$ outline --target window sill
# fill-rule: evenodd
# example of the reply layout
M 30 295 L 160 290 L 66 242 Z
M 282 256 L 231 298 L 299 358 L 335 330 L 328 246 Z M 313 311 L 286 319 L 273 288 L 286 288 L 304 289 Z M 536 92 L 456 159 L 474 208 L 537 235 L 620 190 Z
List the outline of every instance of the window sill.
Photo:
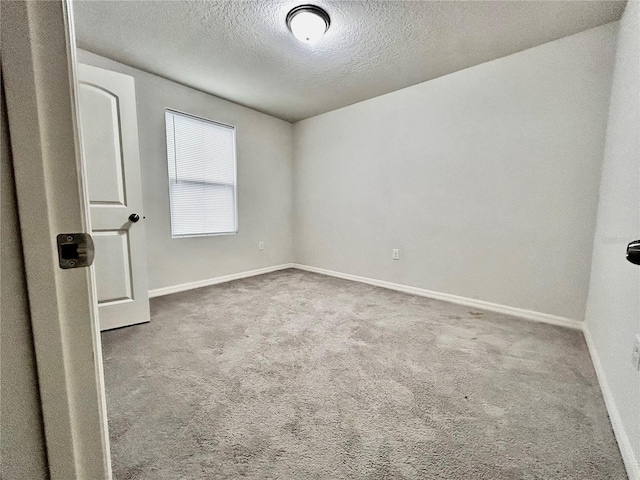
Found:
M 232 232 L 210 233 L 195 234 L 175 235 L 172 234 L 172 239 L 195 238 L 200 237 L 221 236 L 225 236 L 236 235 L 239 231 L 236 231 Z

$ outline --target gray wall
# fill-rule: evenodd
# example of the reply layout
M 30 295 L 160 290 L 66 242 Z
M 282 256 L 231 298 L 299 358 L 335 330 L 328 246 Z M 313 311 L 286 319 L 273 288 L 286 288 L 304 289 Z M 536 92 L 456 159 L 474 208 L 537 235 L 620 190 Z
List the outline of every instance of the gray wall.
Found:
M 298 263 L 581 320 L 584 315 L 615 48 L 616 22 L 294 124 L 294 257 Z M 391 259 L 392 247 L 401 249 L 399 262 Z
M 135 79 L 145 222 L 149 284 L 150 289 L 162 288 L 285 263 L 292 262 L 292 124 L 96 55 L 79 49 L 79 62 L 131 75 Z M 164 112 L 167 107 L 236 126 L 237 139 L 239 234 L 233 235 L 171 239 Z M 258 241 L 265 241 L 265 251 L 258 251 Z
M 608 389 L 630 444 L 633 458 L 624 459 L 636 464 L 636 474 L 640 476 L 640 378 L 630 362 L 634 336 L 640 333 L 640 267 L 631 264 L 624 259 L 625 244 L 640 237 L 640 2 L 628 2 L 620 27 L 600 192 L 600 200 L 594 245 L 590 287 L 586 315 L 586 325 L 599 359 Z M 624 454 L 626 447 L 620 442 Z
M 0 414 L 2 437 L 0 453 L 1 457 L 1 477 L 7 479 L 39 479 L 48 477 L 35 357 L 24 268 L 12 163 L 4 97 L 2 92 L 0 110 L 1 188 L 1 258 L 0 341 L 1 362 L 0 391 Z

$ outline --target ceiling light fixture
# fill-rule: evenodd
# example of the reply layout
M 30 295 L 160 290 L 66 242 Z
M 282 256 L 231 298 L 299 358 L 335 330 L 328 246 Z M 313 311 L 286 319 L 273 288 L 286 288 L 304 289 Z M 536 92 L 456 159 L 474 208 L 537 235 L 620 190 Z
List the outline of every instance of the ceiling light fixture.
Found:
M 330 18 L 326 11 L 319 7 L 314 5 L 301 5 L 294 8 L 287 14 L 286 21 L 287 26 L 295 37 L 302 42 L 312 44 L 318 41 L 328 29 L 330 25 Z

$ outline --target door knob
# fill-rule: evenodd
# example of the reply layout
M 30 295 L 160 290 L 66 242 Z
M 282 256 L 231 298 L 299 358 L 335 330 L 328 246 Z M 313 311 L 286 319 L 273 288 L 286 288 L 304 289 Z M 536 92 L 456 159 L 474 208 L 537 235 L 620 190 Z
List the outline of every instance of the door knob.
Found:
M 628 244 L 627 248 L 626 257 L 628 261 L 636 265 L 640 265 L 640 240 L 636 240 Z
M 132 213 L 128 218 L 131 222 L 135 223 L 139 221 L 140 218 L 138 214 Z

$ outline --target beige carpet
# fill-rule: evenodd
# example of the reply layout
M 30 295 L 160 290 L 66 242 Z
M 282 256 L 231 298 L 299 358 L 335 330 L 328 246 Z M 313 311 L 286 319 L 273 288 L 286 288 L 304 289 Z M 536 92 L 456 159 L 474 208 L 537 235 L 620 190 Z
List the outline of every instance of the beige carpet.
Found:
M 104 333 L 103 340 L 113 468 L 116 479 L 540 479 L 611 480 L 627 478 L 582 333 L 301 271 L 288 270 L 154 299 L 151 323 Z

